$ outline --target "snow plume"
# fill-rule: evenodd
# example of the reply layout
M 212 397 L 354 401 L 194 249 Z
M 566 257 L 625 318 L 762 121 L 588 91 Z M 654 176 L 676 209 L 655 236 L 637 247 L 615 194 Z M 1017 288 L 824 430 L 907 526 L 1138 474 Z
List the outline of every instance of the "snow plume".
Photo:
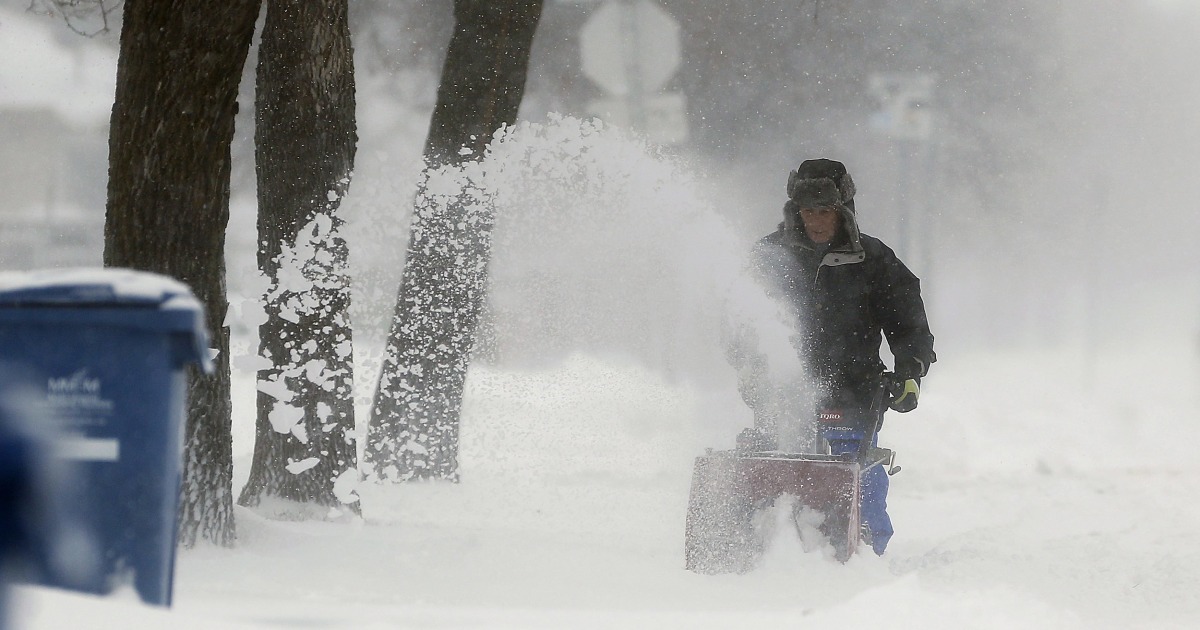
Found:
M 299 232 L 295 242 L 289 246 L 285 244 L 278 258 L 277 276 L 264 295 L 264 303 L 278 305 L 280 319 L 296 324 L 309 317 L 328 317 L 335 305 L 322 298 L 329 292 L 336 292 L 346 285 L 344 263 L 334 254 L 335 244 L 340 237 L 338 227 L 329 215 L 318 214 Z M 277 399 L 276 409 L 271 415 L 273 429 L 281 433 L 293 432 L 302 443 L 308 440 L 303 434 L 303 409 L 297 409 L 292 414 L 280 406 L 288 407 L 295 395 L 286 383 L 301 380 L 326 391 L 332 391 L 338 379 L 350 377 L 344 370 L 330 370 L 323 360 L 311 358 L 317 351 L 315 342 L 311 340 L 302 345 L 290 345 L 290 356 L 285 358 L 281 371 L 259 385 L 259 389 Z M 345 358 L 352 356 L 351 340 L 343 338 L 335 340 L 335 355 Z M 333 320 L 334 325 L 343 327 L 345 313 L 336 313 Z
M 683 164 L 600 122 L 553 116 L 546 124 L 525 123 L 500 131 L 481 160 L 427 173 L 422 199 L 476 197 L 495 212 L 490 241 L 489 288 L 464 399 L 461 464 L 465 473 L 559 476 L 569 469 L 580 474 L 647 475 L 684 465 L 705 445 L 732 446 L 734 434 L 749 422 L 749 412 L 738 393 L 738 375 L 728 347 L 733 331 L 754 331 L 740 337 L 754 346 L 743 350 L 764 360 L 773 377 L 794 387 L 799 369 L 783 313 L 745 275 L 745 257 L 750 245 L 716 212 L 704 187 Z M 512 371 L 539 372 L 536 391 L 514 391 Z M 592 443 L 568 462 L 553 455 L 556 445 Z M 526 409 L 520 414 L 496 414 L 512 404 Z M 419 447 L 425 433 L 418 433 L 406 448 Z M 442 227 L 457 234 L 462 224 Z
M 277 277 L 265 295 L 266 302 L 279 302 L 281 318 L 296 323 L 305 315 L 325 313 L 331 306 L 313 298 L 312 289 L 321 289 L 335 291 L 341 289 L 345 284 L 344 276 L 346 272 L 343 262 L 339 261 L 335 251 L 337 241 L 341 238 L 339 228 L 328 214 L 316 214 L 311 221 L 298 232 L 295 242 L 290 246 L 285 244 L 277 260 L 278 266 Z
M 672 381 L 736 391 L 735 368 L 742 380 L 754 376 L 771 392 L 778 412 L 793 418 L 802 415 L 803 401 L 795 400 L 802 371 L 791 341 L 795 322 L 747 276 L 746 255 L 750 246 L 711 204 L 712 196 L 683 162 L 660 154 L 640 141 L 599 122 L 558 117 L 543 125 L 525 124 L 505 131 L 493 142 L 479 169 L 497 205 L 491 261 L 490 328 L 483 331 L 497 364 L 509 366 L 548 366 L 580 351 L 617 361 L 628 360 Z M 759 368 L 753 376 L 745 370 L 748 356 L 753 356 Z
M 677 161 L 658 154 L 641 142 L 595 121 L 553 117 L 546 125 L 524 124 L 501 133 L 480 166 L 485 188 L 494 193 L 496 211 L 491 268 L 490 313 L 496 362 L 506 365 L 538 366 L 580 351 L 630 357 L 649 368 L 702 381 L 727 369 L 719 339 L 724 319 L 746 316 L 744 258 L 748 246 L 709 204 L 702 185 Z
M 257 391 L 270 397 L 267 426 L 256 431 L 255 458 L 239 501 L 242 505 L 263 509 L 274 518 L 324 518 L 324 507 L 308 508 L 305 501 L 321 507 L 343 502 L 353 492 L 333 488 L 346 472 L 357 474 L 354 419 L 352 411 L 352 341 L 346 309 L 349 290 L 342 222 L 331 214 L 339 193 L 331 190 L 326 195 L 330 205 L 325 212 L 317 213 L 297 230 L 294 237 L 285 238 L 264 280 L 259 349 L 261 356 L 250 362 L 257 371 Z M 267 312 L 278 316 L 268 320 Z
M 370 478 L 407 480 L 431 478 L 456 478 L 459 417 L 467 366 L 484 297 L 493 210 L 490 192 L 475 183 L 481 180 L 478 163 L 469 162 L 464 165 L 431 170 L 426 176 L 417 200 L 406 268 L 374 402 L 364 458 Z
M 737 370 L 739 391 L 755 411 L 754 426 L 776 436 L 780 450 L 814 452 L 817 429 L 815 422 L 815 385 L 807 375 L 799 358 L 793 338 L 799 325 L 795 312 L 766 295 L 755 281 L 747 278 L 731 286 L 724 330 L 728 358 Z

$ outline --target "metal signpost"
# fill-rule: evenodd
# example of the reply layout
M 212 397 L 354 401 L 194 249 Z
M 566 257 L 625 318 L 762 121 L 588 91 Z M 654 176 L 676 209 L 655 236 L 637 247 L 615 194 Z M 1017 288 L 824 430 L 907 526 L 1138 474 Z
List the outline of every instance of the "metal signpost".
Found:
M 929 200 L 929 164 L 930 146 L 935 128 L 933 101 L 936 76 L 928 73 L 874 73 L 869 78 L 868 89 L 881 106 L 870 118 L 871 128 L 895 141 L 898 146 L 898 226 L 899 244 L 905 254 L 911 257 L 916 272 L 926 275 L 931 274 L 927 211 L 924 206 Z M 914 190 L 914 181 L 923 187 L 920 191 Z

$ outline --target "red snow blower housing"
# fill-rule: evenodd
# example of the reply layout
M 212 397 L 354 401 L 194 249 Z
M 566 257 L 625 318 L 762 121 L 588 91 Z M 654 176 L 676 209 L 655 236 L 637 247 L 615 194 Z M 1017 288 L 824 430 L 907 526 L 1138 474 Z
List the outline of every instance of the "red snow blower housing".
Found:
M 697 572 L 713 574 L 751 571 L 764 549 L 764 532 L 756 524 L 755 516 L 785 494 L 794 497 L 793 518 L 800 529 L 799 513 L 806 509 L 824 516 L 817 529 L 826 537 L 839 561 L 845 562 L 856 552 L 860 536 L 860 480 L 864 471 L 874 466 L 885 466 L 890 474 L 897 472 L 892 451 L 873 446 L 888 404 L 903 389 L 903 383 L 888 373 L 882 374 L 870 409 L 857 412 L 834 409 L 817 409 L 813 425 L 817 438 L 810 449 L 824 452 L 786 452 L 775 449 L 779 437 L 754 428 L 742 430 L 734 450 L 709 451 L 695 460 L 686 522 L 685 541 L 686 569 Z M 829 440 L 858 439 L 858 451 L 836 455 L 829 454 Z

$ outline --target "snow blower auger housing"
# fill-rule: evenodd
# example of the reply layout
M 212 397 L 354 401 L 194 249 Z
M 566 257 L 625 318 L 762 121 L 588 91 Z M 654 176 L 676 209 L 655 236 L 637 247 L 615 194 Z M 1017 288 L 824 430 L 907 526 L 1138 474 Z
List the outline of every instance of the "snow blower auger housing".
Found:
M 765 548 L 762 533 L 755 527 L 755 515 L 784 495 L 793 496 L 796 512 L 806 508 L 824 516 L 818 528 L 830 543 L 836 559 L 844 563 L 857 552 L 860 536 L 860 480 L 865 470 L 880 464 L 892 474 L 900 469 L 893 466 L 894 452 L 873 446 L 893 384 L 885 377 L 866 417 L 856 419 L 841 410 L 824 409 L 817 412 L 818 449 L 830 439 L 858 439 L 858 451 L 839 455 L 776 451 L 776 438 L 756 429 L 745 429 L 738 437 L 736 449 L 720 451 L 709 450 L 695 460 L 685 529 L 685 565 L 688 570 L 706 574 L 743 573 L 753 569 Z

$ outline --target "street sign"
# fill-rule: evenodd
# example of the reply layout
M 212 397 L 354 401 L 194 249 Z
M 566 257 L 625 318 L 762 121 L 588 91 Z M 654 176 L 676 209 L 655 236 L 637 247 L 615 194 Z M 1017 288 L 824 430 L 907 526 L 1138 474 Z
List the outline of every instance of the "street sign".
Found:
M 593 12 L 580 32 L 582 69 L 585 75 L 613 96 L 658 92 L 677 70 L 681 61 L 680 27 L 677 21 L 652 0 L 609 0 Z
M 936 77 L 926 73 L 874 73 L 869 78 L 868 90 L 880 102 L 880 109 L 870 117 L 871 127 L 889 136 L 900 139 L 927 140 L 931 137 L 933 129 L 933 115 L 932 100 Z

